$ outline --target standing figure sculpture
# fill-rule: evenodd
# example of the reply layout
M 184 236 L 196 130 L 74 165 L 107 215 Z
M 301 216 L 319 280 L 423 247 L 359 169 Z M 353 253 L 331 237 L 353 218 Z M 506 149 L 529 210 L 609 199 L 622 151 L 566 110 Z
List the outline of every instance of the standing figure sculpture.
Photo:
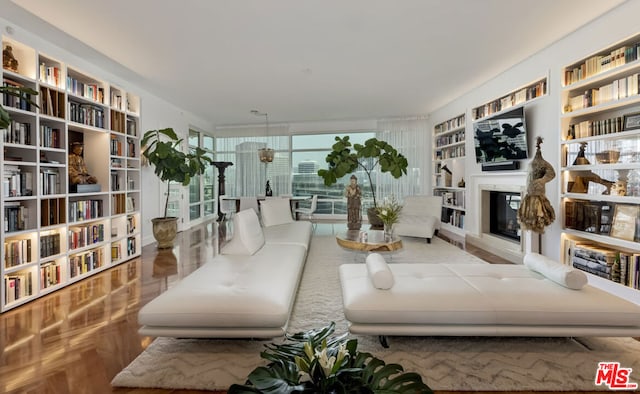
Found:
M 545 194 L 545 184 L 555 178 L 555 171 L 553 167 L 550 163 L 543 159 L 540 149 L 542 138 L 538 136 L 536 146 L 536 154 L 530 165 L 528 177 L 526 194 L 518 211 L 518 221 L 523 229 L 527 230 L 531 230 L 538 233 L 544 233 L 544 228 L 555 220 L 555 212 Z
M 350 182 L 345 191 L 345 195 L 347 198 L 347 208 L 348 230 L 359 230 L 362 224 L 361 203 L 361 190 L 357 182 L 357 178 L 354 174 L 350 178 Z
M 84 159 L 82 155 L 83 151 L 83 144 L 80 142 L 75 142 L 70 145 L 72 150 L 68 158 L 68 172 L 70 185 L 87 184 L 97 184 L 97 178 L 89 174 Z

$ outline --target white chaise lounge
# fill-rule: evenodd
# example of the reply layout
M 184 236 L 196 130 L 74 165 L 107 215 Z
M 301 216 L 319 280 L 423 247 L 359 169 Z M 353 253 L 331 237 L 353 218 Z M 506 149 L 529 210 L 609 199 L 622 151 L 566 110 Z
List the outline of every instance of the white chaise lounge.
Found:
M 580 271 L 574 270 L 536 254 L 526 255 L 525 261 L 528 265 L 458 264 L 385 264 L 380 255 L 368 255 L 366 264 L 342 264 L 339 269 L 345 318 L 349 321 L 351 333 L 377 335 L 386 346 L 386 335 L 467 336 L 640 336 L 640 306 L 587 284 L 586 276 Z M 536 264 L 544 268 L 534 270 Z
M 311 222 L 291 220 L 289 201 L 285 198 L 262 203 L 264 229 L 261 227 L 253 209 L 238 212 L 233 219 L 234 237 L 223 249 L 221 253 L 185 278 L 180 282 L 148 303 L 139 311 L 138 320 L 143 325 L 139 331 L 142 335 L 199 338 L 271 338 L 284 335 L 298 288 L 312 234 Z
M 442 205 L 442 198 L 438 196 L 408 196 L 404 198 L 403 207 L 398 222 L 393 226 L 394 232 L 398 235 L 425 238 L 429 244 L 432 238 L 440 228 Z

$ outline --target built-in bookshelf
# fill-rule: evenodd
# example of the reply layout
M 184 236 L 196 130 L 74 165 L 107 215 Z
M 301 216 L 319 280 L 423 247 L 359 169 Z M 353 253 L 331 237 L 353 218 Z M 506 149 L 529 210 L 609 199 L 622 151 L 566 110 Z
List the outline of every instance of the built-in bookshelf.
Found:
M 466 129 L 465 114 L 461 114 L 434 126 L 433 141 L 433 195 L 443 197 L 442 205 L 441 226 L 442 230 L 464 236 L 465 198 L 464 172 L 465 168 L 465 137 Z
M 0 311 L 4 312 L 139 255 L 141 250 L 140 211 L 141 195 L 139 143 L 140 99 L 134 94 L 8 37 L 2 36 L 3 50 L 10 46 L 15 60 L 2 69 L 2 78 L 4 86 L 21 86 L 33 89 L 39 94 L 29 99 L 38 105 L 4 94 L 1 102 L 11 116 L 11 125 L 5 130 L 1 130 L 3 153 L 0 164 L 0 173 L 3 183 L 0 213 L 4 227 L 2 233 L 2 248 Z M 72 186 L 67 175 L 71 143 L 82 143 L 83 157 L 89 173 L 97 178 L 97 184 Z M 114 248 L 123 251 L 114 257 Z
M 640 153 L 640 96 L 638 92 L 638 76 L 640 72 L 640 33 L 569 65 L 561 71 L 564 78 L 561 95 L 561 136 L 560 140 L 561 174 L 561 213 L 564 263 L 590 273 L 592 280 L 619 292 L 628 293 L 628 289 L 638 289 L 638 271 L 640 264 Z M 620 284 L 617 288 L 606 283 Z
M 473 121 L 504 111 L 512 107 L 518 106 L 532 100 L 547 94 L 548 84 L 548 79 L 546 76 L 535 81 L 513 91 L 501 97 L 486 103 L 477 107 L 472 108 L 471 117 Z

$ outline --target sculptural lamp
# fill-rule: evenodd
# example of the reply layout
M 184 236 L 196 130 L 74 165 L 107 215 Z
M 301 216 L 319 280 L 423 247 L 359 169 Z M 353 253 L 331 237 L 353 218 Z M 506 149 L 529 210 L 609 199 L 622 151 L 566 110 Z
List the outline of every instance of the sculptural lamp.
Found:
M 263 163 L 270 163 L 273 161 L 275 152 L 272 148 L 265 147 L 258 149 L 259 160 Z M 251 110 L 251 113 L 257 116 L 264 116 L 266 124 L 266 135 L 268 138 L 269 130 L 268 113 L 262 113 L 257 110 Z

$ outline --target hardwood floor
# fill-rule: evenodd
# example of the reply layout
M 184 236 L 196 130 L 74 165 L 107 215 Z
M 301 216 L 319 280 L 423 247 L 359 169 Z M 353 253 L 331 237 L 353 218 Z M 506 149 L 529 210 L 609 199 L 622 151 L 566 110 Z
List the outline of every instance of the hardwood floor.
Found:
M 179 234 L 174 249 L 158 251 L 154 245 L 143 247 L 142 256 L 15 309 L 0 315 L 0 393 L 54 394 L 73 393 L 99 394 L 104 393 L 158 394 L 177 393 L 186 394 L 211 392 L 188 390 L 162 390 L 111 388 L 110 380 L 145 349 L 154 338 L 138 335 L 137 313 L 143 305 L 215 256 L 219 238 L 217 224 L 210 222 Z M 316 233 L 330 233 L 345 226 L 320 223 Z M 496 257 L 485 252 L 469 250 L 489 262 Z M 439 394 L 453 394 L 440 391 Z

